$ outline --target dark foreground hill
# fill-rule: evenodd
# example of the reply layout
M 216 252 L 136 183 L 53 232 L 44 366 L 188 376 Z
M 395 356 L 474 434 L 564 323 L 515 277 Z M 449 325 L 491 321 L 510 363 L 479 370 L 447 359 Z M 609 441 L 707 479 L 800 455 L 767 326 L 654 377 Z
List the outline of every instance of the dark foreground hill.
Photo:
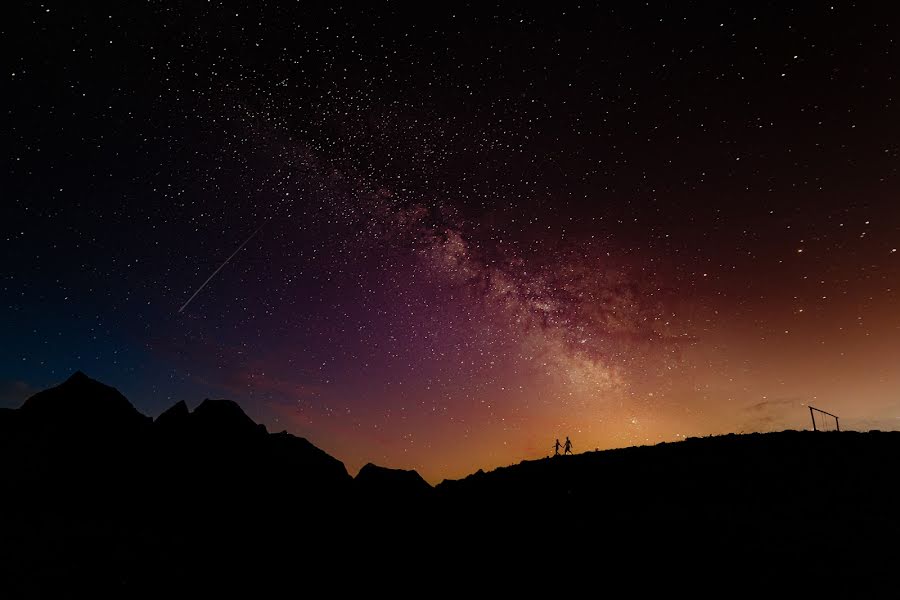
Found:
M 900 516 L 900 433 L 833 433 L 789 432 L 719 437 L 531 461 L 431 487 L 415 473 L 367 465 L 353 481 L 341 463 L 303 439 L 286 433 L 270 434 L 228 400 L 205 400 L 192 413 L 182 401 L 151 422 L 115 390 L 78 373 L 61 385 L 33 396 L 19 409 L 0 411 L 0 573 L 4 595 L 112 595 L 123 597 L 222 593 L 248 586 L 253 595 L 392 591 L 420 595 L 442 595 L 455 588 L 471 594 L 538 590 L 549 585 L 558 593 L 601 592 L 785 590 L 815 588 L 860 590 L 894 586 Z

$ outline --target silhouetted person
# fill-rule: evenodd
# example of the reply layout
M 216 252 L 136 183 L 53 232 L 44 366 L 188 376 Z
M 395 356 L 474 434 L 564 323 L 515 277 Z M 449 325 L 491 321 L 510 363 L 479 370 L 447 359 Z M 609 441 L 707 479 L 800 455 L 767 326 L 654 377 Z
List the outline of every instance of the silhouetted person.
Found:
M 558 439 L 557 437 L 554 447 L 554 456 L 558 456 L 559 455 L 559 451 L 562 446 L 562 445 Z
M 564 447 L 564 455 L 572 454 L 571 449 L 572 451 L 572 444 L 567 435 Z

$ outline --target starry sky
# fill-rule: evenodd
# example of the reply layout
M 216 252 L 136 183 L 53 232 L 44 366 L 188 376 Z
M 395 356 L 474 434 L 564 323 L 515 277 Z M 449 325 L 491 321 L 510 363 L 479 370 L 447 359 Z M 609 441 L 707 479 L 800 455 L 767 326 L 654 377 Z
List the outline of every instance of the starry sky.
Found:
M 121 390 L 143 413 L 156 415 L 181 398 L 194 407 L 205 397 L 232 397 L 259 423 L 306 437 L 356 471 L 367 462 L 417 470 L 431 482 L 550 454 L 554 439 L 570 435 L 576 452 L 724 433 L 810 428 L 808 404 L 839 415 L 842 429 L 900 428 L 900 80 L 900 19 L 892 9 L 838 2 L 792 8 L 776 3 L 605 3 L 523 9 L 511 3 L 307 3 L 270 0 L 266 2 L 17 3 L 0 23 L 4 41 L 0 301 L 0 406 L 13 406 L 78 369 Z

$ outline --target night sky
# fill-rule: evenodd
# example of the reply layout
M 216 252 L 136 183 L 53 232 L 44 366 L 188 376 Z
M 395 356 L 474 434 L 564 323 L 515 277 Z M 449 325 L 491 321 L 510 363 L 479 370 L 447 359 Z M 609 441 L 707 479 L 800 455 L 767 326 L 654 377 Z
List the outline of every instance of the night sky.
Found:
M 3 41 L 0 326 L 0 406 L 18 406 L 30 393 L 60 382 L 77 369 L 120 389 L 143 413 L 156 415 L 181 398 L 194 407 L 205 397 L 231 397 L 267 428 L 306 437 L 355 471 L 367 462 L 417 470 L 431 482 L 550 454 L 554 439 L 570 435 L 576 452 L 724 433 L 810 428 L 808 404 L 837 414 L 846 429 L 900 429 L 900 17 L 889 10 L 838 2 L 798 10 L 753 2 L 738 10 L 712 4 L 658 3 L 527 9 L 481 2 L 437 8 L 431 3 L 343 6 L 337 3 L 155 2 L 17 3 L 0 22 Z

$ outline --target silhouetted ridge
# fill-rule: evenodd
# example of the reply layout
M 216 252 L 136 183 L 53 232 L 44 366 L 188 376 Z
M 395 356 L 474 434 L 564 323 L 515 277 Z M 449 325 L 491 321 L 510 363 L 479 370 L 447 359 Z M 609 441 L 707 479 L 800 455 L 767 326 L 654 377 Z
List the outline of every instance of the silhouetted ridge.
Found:
M 284 472 L 303 476 L 315 480 L 320 483 L 326 483 L 344 485 L 348 484 L 351 479 L 343 463 L 337 459 L 331 456 L 305 439 L 283 431 L 276 434 L 269 434 L 266 439 L 269 457 L 273 464 Z
M 22 476 L 76 487 L 88 481 L 98 494 L 104 486 L 135 489 L 152 484 L 154 495 L 169 497 L 167 486 L 194 499 L 222 500 L 215 495 L 229 494 L 238 497 L 262 485 L 277 484 L 282 501 L 308 504 L 323 501 L 342 491 L 352 481 L 343 463 L 301 438 L 283 432 L 270 436 L 263 425 L 255 423 L 235 401 L 206 399 L 191 413 L 183 400 L 161 413 L 155 422 L 138 412 L 118 390 L 91 379 L 79 370 L 58 386 L 40 392 L 27 399 L 21 408 L 0 413 L 0 451 L 25 458 L 9 466 L 11 479 Z
M 129 401 L 116 389 L 92 379 L 79 370 L 60 385 L 37 393 L 27 399 L 19 411 L 29 425 L 60 425 L 75 428 L 113 428 L 128 429 L 148 424 L 151 420 L 137 411 Z
M 88 384 L 91 382 L 100 383 L 88 377 L 83 371 L 77 370 L 61 385 L 72 384 Z
M 379 466 L 369 462 L 359 472 L 354 480 L 356 487 L 365 494 L 383 497 L 395 497 L 400 496 L 414 498 L 420 497 L 431 492 L 433 488 L 414 470 L 391 469 Z
M 265 426 L 254 422 L 235 401 L 222 399 L 205 399 L 191 414 L 191 419 L 194 425 L 205 433 L 212 433 L 216 435 L 256 435 L 266 433 Z
M 159 415 L 154 422 L 154 426 L 165 428 L 182 428 L 187 426 L 190 414 L 185 401 L 181 400 Z

